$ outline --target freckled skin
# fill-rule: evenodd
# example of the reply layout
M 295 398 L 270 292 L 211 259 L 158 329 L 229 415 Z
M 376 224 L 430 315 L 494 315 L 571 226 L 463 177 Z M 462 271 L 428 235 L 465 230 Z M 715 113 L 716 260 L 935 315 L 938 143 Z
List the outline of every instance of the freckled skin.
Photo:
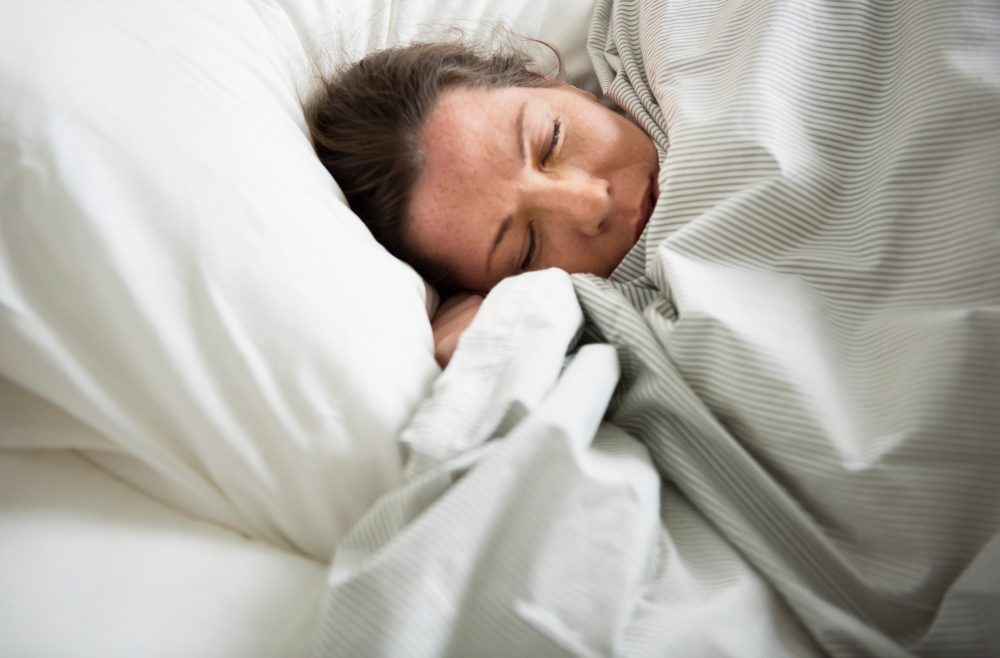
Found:
M 557 267 L 570 272 L 589 272 L 607 277 L 635 244 L 649 187 L 658 172 L 658 156 L 651 140 L 643 130 L 624 117 L 598 104 L 592 95 L 567 85 L 552 88 L 455 89 L 444 92 L 424 125 L 420 138 L 426 164 L 413 192 L 406 238 L 423 255 L 451 266 L 464 288 L 486 292 L 501 279 L 519 272 L 535 235 L 530 269 Z M 489 254 L 499 227 L 508 217 L 511 223 L 491 259 Z M 518 136 L 518 116 L 523 109 L 524 162 L 521 158 Z M 559 122 L 558 142 L 545 159 Z

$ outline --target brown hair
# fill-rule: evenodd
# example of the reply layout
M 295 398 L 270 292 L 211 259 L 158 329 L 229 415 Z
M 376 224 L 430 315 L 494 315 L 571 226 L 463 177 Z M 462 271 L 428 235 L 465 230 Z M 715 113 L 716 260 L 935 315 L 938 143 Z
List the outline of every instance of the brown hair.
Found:
M 549 77 L 532 69 L 533 58 L 522 49 L 508 43 L 488 50 L 461 42 L 417 43 L 377 51 L 321 80 L 318 91 L 306 108 L 306 118 L 317 155 L 342 189 L 352 209 L 359 215 L 376 238 L 390 253 L 408 263 L 444 295 L 457 289 L 452 273 L 441 264 L 432 262 L 409 249 L 404 238 L 412 190 L 422 173 L 423 161 L 419 135 L 441 92 L 451 88 L 551 87 L 561 84 L 562 62 L 554 48 L 538 41 L 553 51 L 558 62 L 559 77 Z

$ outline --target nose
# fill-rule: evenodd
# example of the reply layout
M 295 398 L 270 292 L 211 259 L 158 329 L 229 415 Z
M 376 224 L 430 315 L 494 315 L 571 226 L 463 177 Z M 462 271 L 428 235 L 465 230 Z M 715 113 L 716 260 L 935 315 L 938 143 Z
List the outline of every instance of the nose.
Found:
M 575 168 L 541 174 L 531 190 L 531 199 L 535 217 L 547 223 L 555 223 L 588 236 L 596 236 L 602 231 L 603 224 L 611 209 L 610 185 L 607 180 L 592 175 L 582 170 Z

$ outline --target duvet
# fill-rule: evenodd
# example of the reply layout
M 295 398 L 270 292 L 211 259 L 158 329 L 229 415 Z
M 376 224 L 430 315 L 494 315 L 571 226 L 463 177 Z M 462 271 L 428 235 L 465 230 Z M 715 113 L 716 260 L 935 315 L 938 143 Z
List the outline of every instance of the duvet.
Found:
M 995 655 L 1000 648 L 1000 537 L 1000 21 L 995 8 L 977 2 L 608 2 L 598 5 L 590 35 L 591 54 L 604 91 L 652 134 L 661 154 L 660 198 L 644 237 L 609 280 L 548 270 L 509 279 L 492 291 L 449 366 L 402 436 L 409 456 L 407 481 L 380 501 L 337 549 L 316 639 L 318 652 L 342 655 L 797 655 Z

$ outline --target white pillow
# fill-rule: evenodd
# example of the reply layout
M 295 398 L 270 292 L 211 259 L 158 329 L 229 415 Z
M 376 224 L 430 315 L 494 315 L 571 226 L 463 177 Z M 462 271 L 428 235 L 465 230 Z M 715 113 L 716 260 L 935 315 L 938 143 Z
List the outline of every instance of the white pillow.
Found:
M 358 0 L 354 2 L 341 2 L 334 0 L 276 0 L 291 20 L 303 43 L 311 53 L 330 53 L 332 63 L 359 58 L 369 51 L 416 40 L 428 40 L 449 33 L 449 28 L 458 28 L 471 39 L 488 39 L 497 26 L 508 26 L 521 36 L 542 39 L 559 50 L 563 59 L 568 80 L 595 93 L 599 87 L 586 47 L 586 39 L 595 0 Z
M 285 1 L 279 4 L 252 0 L 93 0 L 34 0 L 0 7 L 0 374 L 67 411 L 107 439 L 101 450 L 91 440 L 77 447 L 118 475 L 184 511 L 323 560 L 358 516 L 400 477 L 401 459 L 397 435 L 437 375 L 423 282 L 412 270 L 385 253 L 349 208 L 310 148 L 299 102 L 310 47 L 334 32 L 369 35 L 354 46 L 377 47 L 407 34 L 408 26 L 442 19 L 460 3 L 362 5 L 356 10 L 382 22 L 348 23 L 342 2 Z M 464 15 L 513 7 L 507 18 L 534 17 L 527 2 L 485 4 Z M 520 25 L 528 35 L 543 32 L 541 24 Z

